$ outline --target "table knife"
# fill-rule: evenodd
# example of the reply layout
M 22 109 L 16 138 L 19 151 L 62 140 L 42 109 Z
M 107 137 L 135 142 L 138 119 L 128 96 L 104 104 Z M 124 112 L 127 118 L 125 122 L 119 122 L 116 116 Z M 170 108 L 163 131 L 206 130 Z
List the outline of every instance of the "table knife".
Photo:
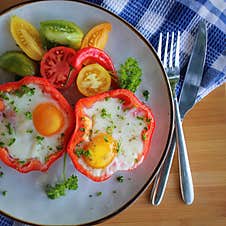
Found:
M 207 32 L 206 25 L 204 21 L 200 21 L 198 26 L 198 30 L 195 41 L 189 61 L 183 84 L 180 94 L 179 99 L 179 112 L 181 116 L 181 120 L 183 120 L 186 114 L 193 106 L 195 102 L 201 82 L 203 74 L 204 65 L 206 56 L 207 40 Z M 176 136 L 175 129 L 173 135 L 166 159 L 162 167 L 156 177 L 151 193 L 151 197 L 150 197 L 152 204 L 158 206 L 161 202 L 163 197 L 167 182 L 172 163 L 173 158 L 175 150 Z M 186 204 L 192 204 L 194 197 L 193 183 L 192 180 L 189 164 L 187 153 L 181 152 L 183 153 L 179 153 L 179 163 L 180 181 L 181 191 L 182 197 Z

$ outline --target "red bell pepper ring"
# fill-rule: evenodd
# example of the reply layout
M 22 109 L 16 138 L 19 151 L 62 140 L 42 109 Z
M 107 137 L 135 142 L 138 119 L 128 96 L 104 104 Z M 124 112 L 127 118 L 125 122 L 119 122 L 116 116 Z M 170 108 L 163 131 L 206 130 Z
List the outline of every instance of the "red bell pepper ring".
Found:
M 87 130 L 87 123 L 84 119 L 88 117 L 85 113 L 84 108 L 90 108 L 95 102 L 103 100 L 110 97 L 115 98 L 122 100 L 123 107 L 126 109 L 137 108 L 137 113 L 143 112 L 142 114 L 147 123 L 146 127 L 142 132 L 141 136 L 146 138 L 143 141 L 143 150 L 141 154 L 137 157 L 137 163 L 132 166 L 129 170 L 135 169 L 138 165 L 142 163 L 143 159 L 146 157 L 148 152 L 150 148 L 150 144 L 152 136 L 155 126 L 155 122 L 151 110 L 139 100 L 137 98 L 131 91 L 124 89 L 116 89 L 118 90 L 113 90 L 93 96 L 85 98 L 80 99 L 76 104 L 75 108 L 76 126 L 73 134 L 68 144 L 67 151 L 76 169 L 86 176 L 94 181 L 100 182 L 108 179 L 111 175 L 94 176 L 91 171 L 86 170 L 78 161 L 79 158 L 75 152 L 76 145 L 84 141 L 84 137 L 91 132 Z M 86 128 L 85 131 L 79 128 Z
M 17 82 L 11 82 L 0 85 L 0 91 L 8 92 L 19 89 L 23 85 L 33 84 L 37 85 L 41 88 L 44 93 L 48 93 L 55 100 L 56 100 L 60 107 L 66 113 L 68 122 L 68 126 L 64 133 L 62 148 L 46 157 L 46 161 L 43 165 L 38 159 L 29 159 L 24 163 L 20 163 L 20 160 L 12 157 L 6 148 L 0 146 L 0 159 L 7 165 L 13 168 L 22 173 L 26 173 L 31 171 L 35 171 L 35 170 L 44 172 L 48 170 L 51 165 L 59 158 L 60 158 L 66 149 L 67 143 L 70 137 L 74 127 L 75 121 L 72 108 L 66 100 L 59 91 L 52 86 L 46 79 L 30 76 L 28 76 Z
M 75 69 L 75 71 L 72 76 L 76 76 L 82 68 L 84 64 L 97 63 L 99 64 L 107 70 L 112 77 L 112 86 L 115 87 L 117 86 L 118 80 L 117 76 L 116 75 L 116 71 L 113 63 L 110 57 L 107 53 L 100 49 L 93 47 L 86 47 L 81 49 L 77 52 L 73 62 L 72 65 Z

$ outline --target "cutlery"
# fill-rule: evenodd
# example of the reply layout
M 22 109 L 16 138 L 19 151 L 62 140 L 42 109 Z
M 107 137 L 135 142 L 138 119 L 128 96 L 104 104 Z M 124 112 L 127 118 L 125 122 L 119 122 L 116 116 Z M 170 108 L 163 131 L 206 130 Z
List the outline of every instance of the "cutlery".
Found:
M 192 52 L 187 69 L 185 77 L 179 98 L 179 111 L 178 108 L 176 114 L 180 113 L 181 120 L 182 122 L 186 114 L 193 106 L 195 102 L 202 78 L 207 46 L 207 34 L 206 25 L 204 21 L 200 21 L 196 38 Z M 158 206 L 161 202 L 163 197 L 167 182 L 175 150 L 176 133 L 174 129 L 173 136 L 166 159 L 161 169 L 157 175 L 153 186 L 150 199 L 151 199 L 152 204 Z M 186 204 L 192 204 L 194 198 L 194 194 L 192 180 L 187 153 L 185 152 L 179 152 L 179 161 L 180 181 L 181 191 L 182 197 Z M 181 134 L 177 134 L 178 137 Z

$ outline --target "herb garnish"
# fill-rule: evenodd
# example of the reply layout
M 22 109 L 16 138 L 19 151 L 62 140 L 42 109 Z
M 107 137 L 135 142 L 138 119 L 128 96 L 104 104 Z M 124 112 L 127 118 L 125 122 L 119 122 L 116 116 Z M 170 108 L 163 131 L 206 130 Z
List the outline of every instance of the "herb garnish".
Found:
M 122 183 L 124 181 L 124 177 L 122 176 L 118 176 L 117 179 L 118 182 Z
M 5 126 L 8 130 L 8 134 L 11 135 L 12 135 L 13 131 L 13 129 L 10 124 L 10 123 L 6 124 Z
M 6 196 L 7 192 L 8 191 L 3 190 L 5 191 L 2 191 L 2 195 L 5 196 Z
M 68 178 L 66 178 L 66 161 L 67 153 L 65 153 L 64 158 L 63 170 L 62 175 L 63 179 L 62 182 L 56 183 L 54 186 L 47 184 L 45 188 L 45 191 L 48 197 L 48 198 L 52 199 L 56 199 L 60 197 L 60 196 L 64 196 L 66 194 L 66 190 L 76 190 L 78 187 L 78 180 L 77 176 L 73 175 L 72 175 Z
M 142 93 L 145 99 L 145 101 L 149 101 L 148 100 L 150 93 L 148 90 L 144 90 L 146 91 L 142 91 L 144 92 Z
M 28 86 L 24 85 L 23 85 L 20 87 L 21 88 L 14 91 L 14 95 L 19 96 L 17 97 L 21 97 L 25 94 L 29 95 L 30 96 L 34 95 L 35 91 L 35 88 L 29 88 Z
M 110 119 L 111 115 L 112 114 L 107 114 L 107 112 L 105 108 L 104 107 L 101 111 L 101 117 L 104 118 L 109 117 Z
M 120 65 L 119 74 L 119 83 L 121 88 L 127 89 L 133 92 L 135 92 L 141 82 L 142 71 L 138 64 L 137 60 L 131 57 L 129 57 L 125 62 L 125 63 Z
M 32 118 L 32 113 L 28 111 L 24 113 L 24 114 L 26 118 L 27 119 L 31 120 Z
M 96 194 L 97 196 L 101 196 L 102 194 L 102 192 L 97 192 Z
M 5 143 L 0 141 L 0 147 L 4 147 L 5 145 Z
M 9 100 L 9 98 L 4 92 L 0 92 L 0 98 L 4 99 L 5 100 Z
M 26 133 L 32 133 L 34 131 L 32 129 L 28 129 L 27 128 Z
M 75 153 L 80 159 L 81 156 L 90 157 L 91 155 L 90 151 L 88 150 L 81 149 L 77 149 L 76 148 Z
M 11 146 L 16 140 L 16 138 L 11 138 L 9 141 L 8 147 L 9 146 Z
M 36 136 L 36 140 L 38 144 L 41 144 L 44 139 L 44 137 L 38 136 Z

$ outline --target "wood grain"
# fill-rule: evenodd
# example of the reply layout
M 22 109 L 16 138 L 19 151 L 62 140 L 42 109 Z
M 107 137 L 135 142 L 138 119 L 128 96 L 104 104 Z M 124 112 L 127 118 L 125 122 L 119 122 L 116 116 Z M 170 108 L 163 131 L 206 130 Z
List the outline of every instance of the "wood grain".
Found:
M 215 90 L 196 105 L 193 109 L 186 117 L 183 124 L 187 145 L 195 190 L 195 202 L 190 206 L 185 205 L 181 198 L 179 187 L 178 160 L 176 155 L 174 160 L 165 195 L 163 201 L 160 206 L 156 207 L 149 204 L 149 196 L 151 185 L 134 204 L 116 216 L 99 225 L 104 226 L 135 226 L 139 225 L 146 226 L 154 225 L 159 226 L 226 226 L 226 83 Z M 1 0 L 0 11 L 19 2 L 27 2 L 23 0 Z

